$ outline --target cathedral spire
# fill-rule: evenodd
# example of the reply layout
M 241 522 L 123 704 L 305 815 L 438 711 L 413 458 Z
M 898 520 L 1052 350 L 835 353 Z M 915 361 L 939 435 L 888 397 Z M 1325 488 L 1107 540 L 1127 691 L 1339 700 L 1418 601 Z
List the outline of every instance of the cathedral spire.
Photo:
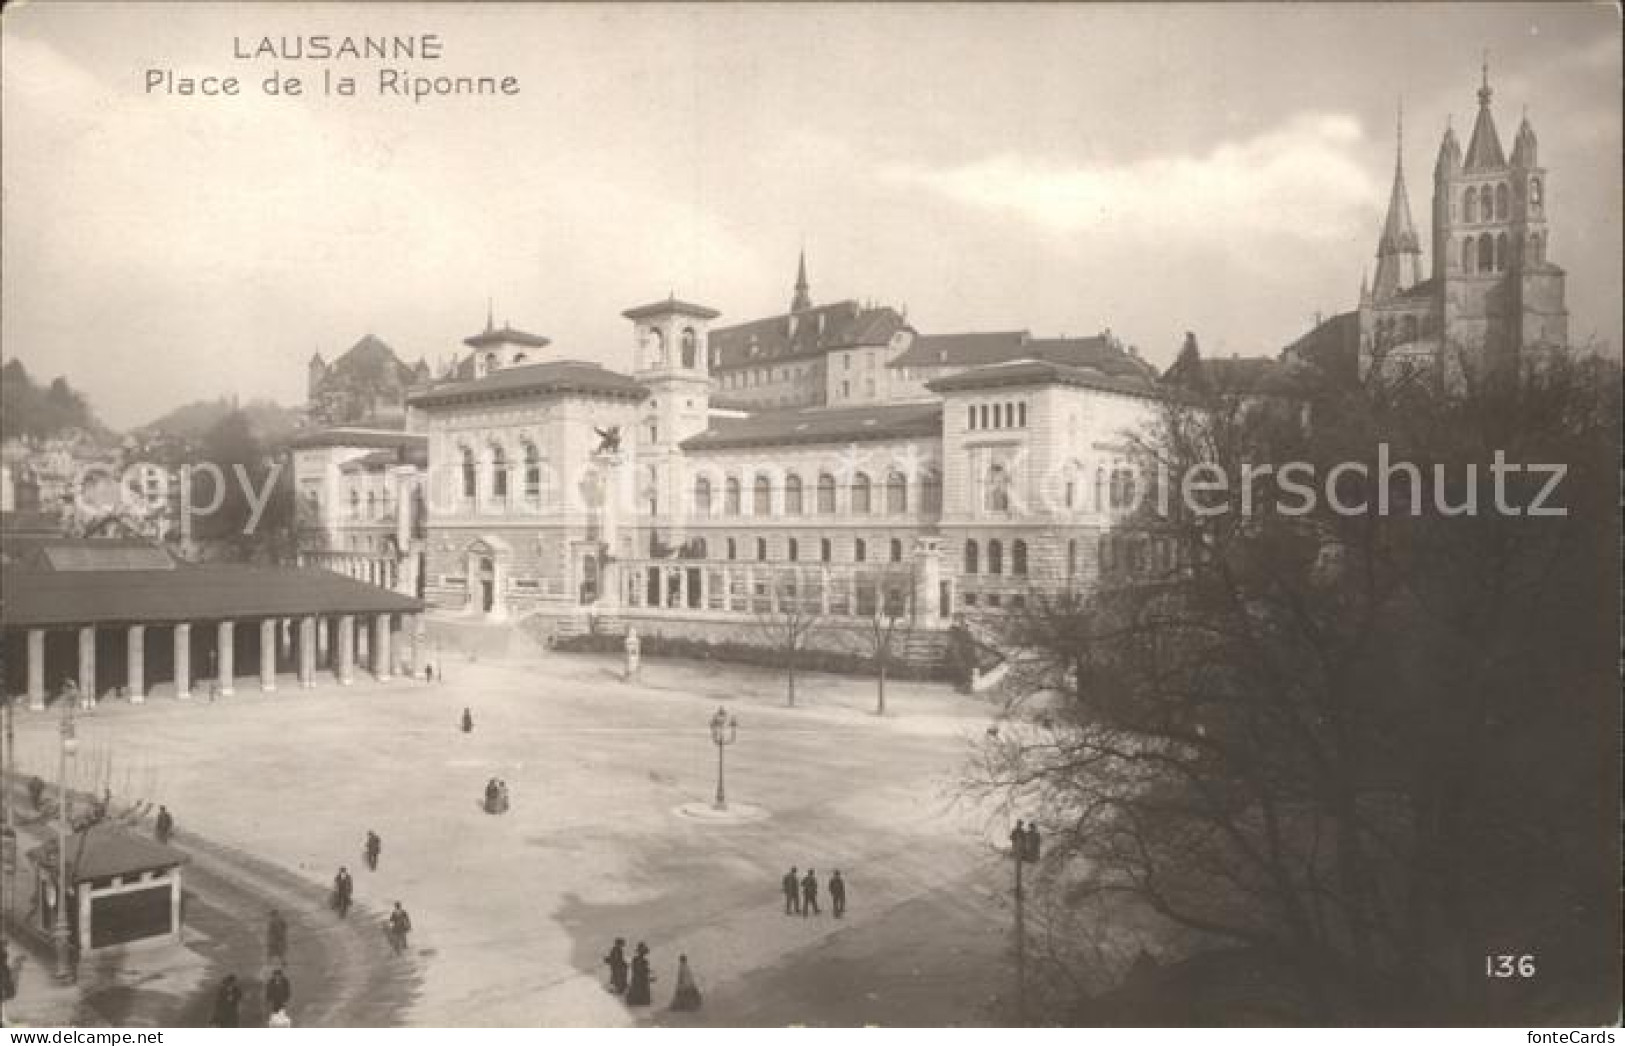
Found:
M 794 289 L 794 294 L 790 308 L 792 312 L 798 312 L 812 308 L 806 271 L 805 256 L 805 249 L 803 248 L 799 256 L 797 277 Z
M 1463 165 L 1466 170 L 1484 170 L 1501 168 L 1506 165 L 1505 155 L 1495 127 L 1490 107 L 1493 94 L 1488 82 L 1488 53 L 1486 50 L 1483 67 L 1482 85 L 1478 92 L 1479 108 Z
M 1379 300 L 1385 299 L 1417 283 L 1420 277 L 1420 246 L 1411 218 L 1403 166 L 1403 109 L 1401 100 L 1396 125 L 1396 151 L 1394 175 L 1387 214 L 1379 241 L 1377 267 L 1373 295 Z

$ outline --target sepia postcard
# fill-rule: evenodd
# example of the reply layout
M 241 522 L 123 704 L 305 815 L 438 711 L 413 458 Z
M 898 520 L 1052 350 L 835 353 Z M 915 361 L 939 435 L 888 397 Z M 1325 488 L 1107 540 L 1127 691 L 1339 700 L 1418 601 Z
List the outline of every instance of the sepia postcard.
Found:
M 1529 1043 L 1612 1043 L 1621 1015 L 1621 9 L 1604 3 L 34 3 L 0 12 L 0 351 L 0 920 L 7 1029 L 138 1029 L 146 1043 L 223 1029 L 1009 1028 L 1178 1029 L 1518 1028 Z

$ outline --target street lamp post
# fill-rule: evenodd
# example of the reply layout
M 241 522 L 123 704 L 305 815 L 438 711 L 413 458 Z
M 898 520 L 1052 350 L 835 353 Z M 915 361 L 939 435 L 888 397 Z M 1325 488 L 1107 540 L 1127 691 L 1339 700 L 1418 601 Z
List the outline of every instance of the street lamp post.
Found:
M 71 953 L 71 936 L 68 923 L 67 910 L 69 891 L 69 879 L 67 842 L 71 809 L 71 799 L 67 782 L 68 760 L 76 754 L 77 744 L 74 724 L 72 695 L 64 692 L 61 697 L 62 709 L 60 750 L 59 755 L 57 857 L 58 869 L 57 902 L 52 934 L 55 956 L 55 978 L 61 983 L 71 983 L 76 979 Z
M 711 737 L 717 748 L 718 755 L 717 786 L 714 808 L 720 811 L 727 809 L 724 781 L 724 749 L 737 740 L 737 720 L 728 714 L 724 708 L 720 707 L 709 722 Z

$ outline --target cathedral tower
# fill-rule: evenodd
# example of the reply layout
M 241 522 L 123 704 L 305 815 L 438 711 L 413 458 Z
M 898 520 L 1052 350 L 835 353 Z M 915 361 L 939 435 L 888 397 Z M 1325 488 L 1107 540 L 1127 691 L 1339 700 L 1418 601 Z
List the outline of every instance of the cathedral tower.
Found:
M 1403 112 L 1401 108 L 1398 123 L 1395 166 L 1388 210 L 1379 242 L 1375 280 L 1370 293 L 1376 301 L 1385 301 L 1415 286 L 1421 279 L 1420 244 L 1413 227 L 1403 169 Z

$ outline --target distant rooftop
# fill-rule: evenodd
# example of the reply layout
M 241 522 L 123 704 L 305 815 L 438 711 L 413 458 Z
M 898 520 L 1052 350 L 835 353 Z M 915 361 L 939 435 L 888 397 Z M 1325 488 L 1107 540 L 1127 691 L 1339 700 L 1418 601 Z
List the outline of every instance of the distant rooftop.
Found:
M 481 378 L 439 384 L 413 391 L 408 397 L 408 403 L 418 406 L 433 406 L 469 400 L 555 393 L 580 392 L 629 397 L 640 400 L 647 396 L 647 390 L 632 378 L 592 362 L 561 360 L 501 368 Z
M 714 418 L 709 429 L 682 442 L 683 450 L 697 451 L 735 447 L 827 443 L 843 443 L 940 435 L 942 427 L 942 405 L 932 402 L 841 408 L 810 407 L 763 411 L 738 419 Z

